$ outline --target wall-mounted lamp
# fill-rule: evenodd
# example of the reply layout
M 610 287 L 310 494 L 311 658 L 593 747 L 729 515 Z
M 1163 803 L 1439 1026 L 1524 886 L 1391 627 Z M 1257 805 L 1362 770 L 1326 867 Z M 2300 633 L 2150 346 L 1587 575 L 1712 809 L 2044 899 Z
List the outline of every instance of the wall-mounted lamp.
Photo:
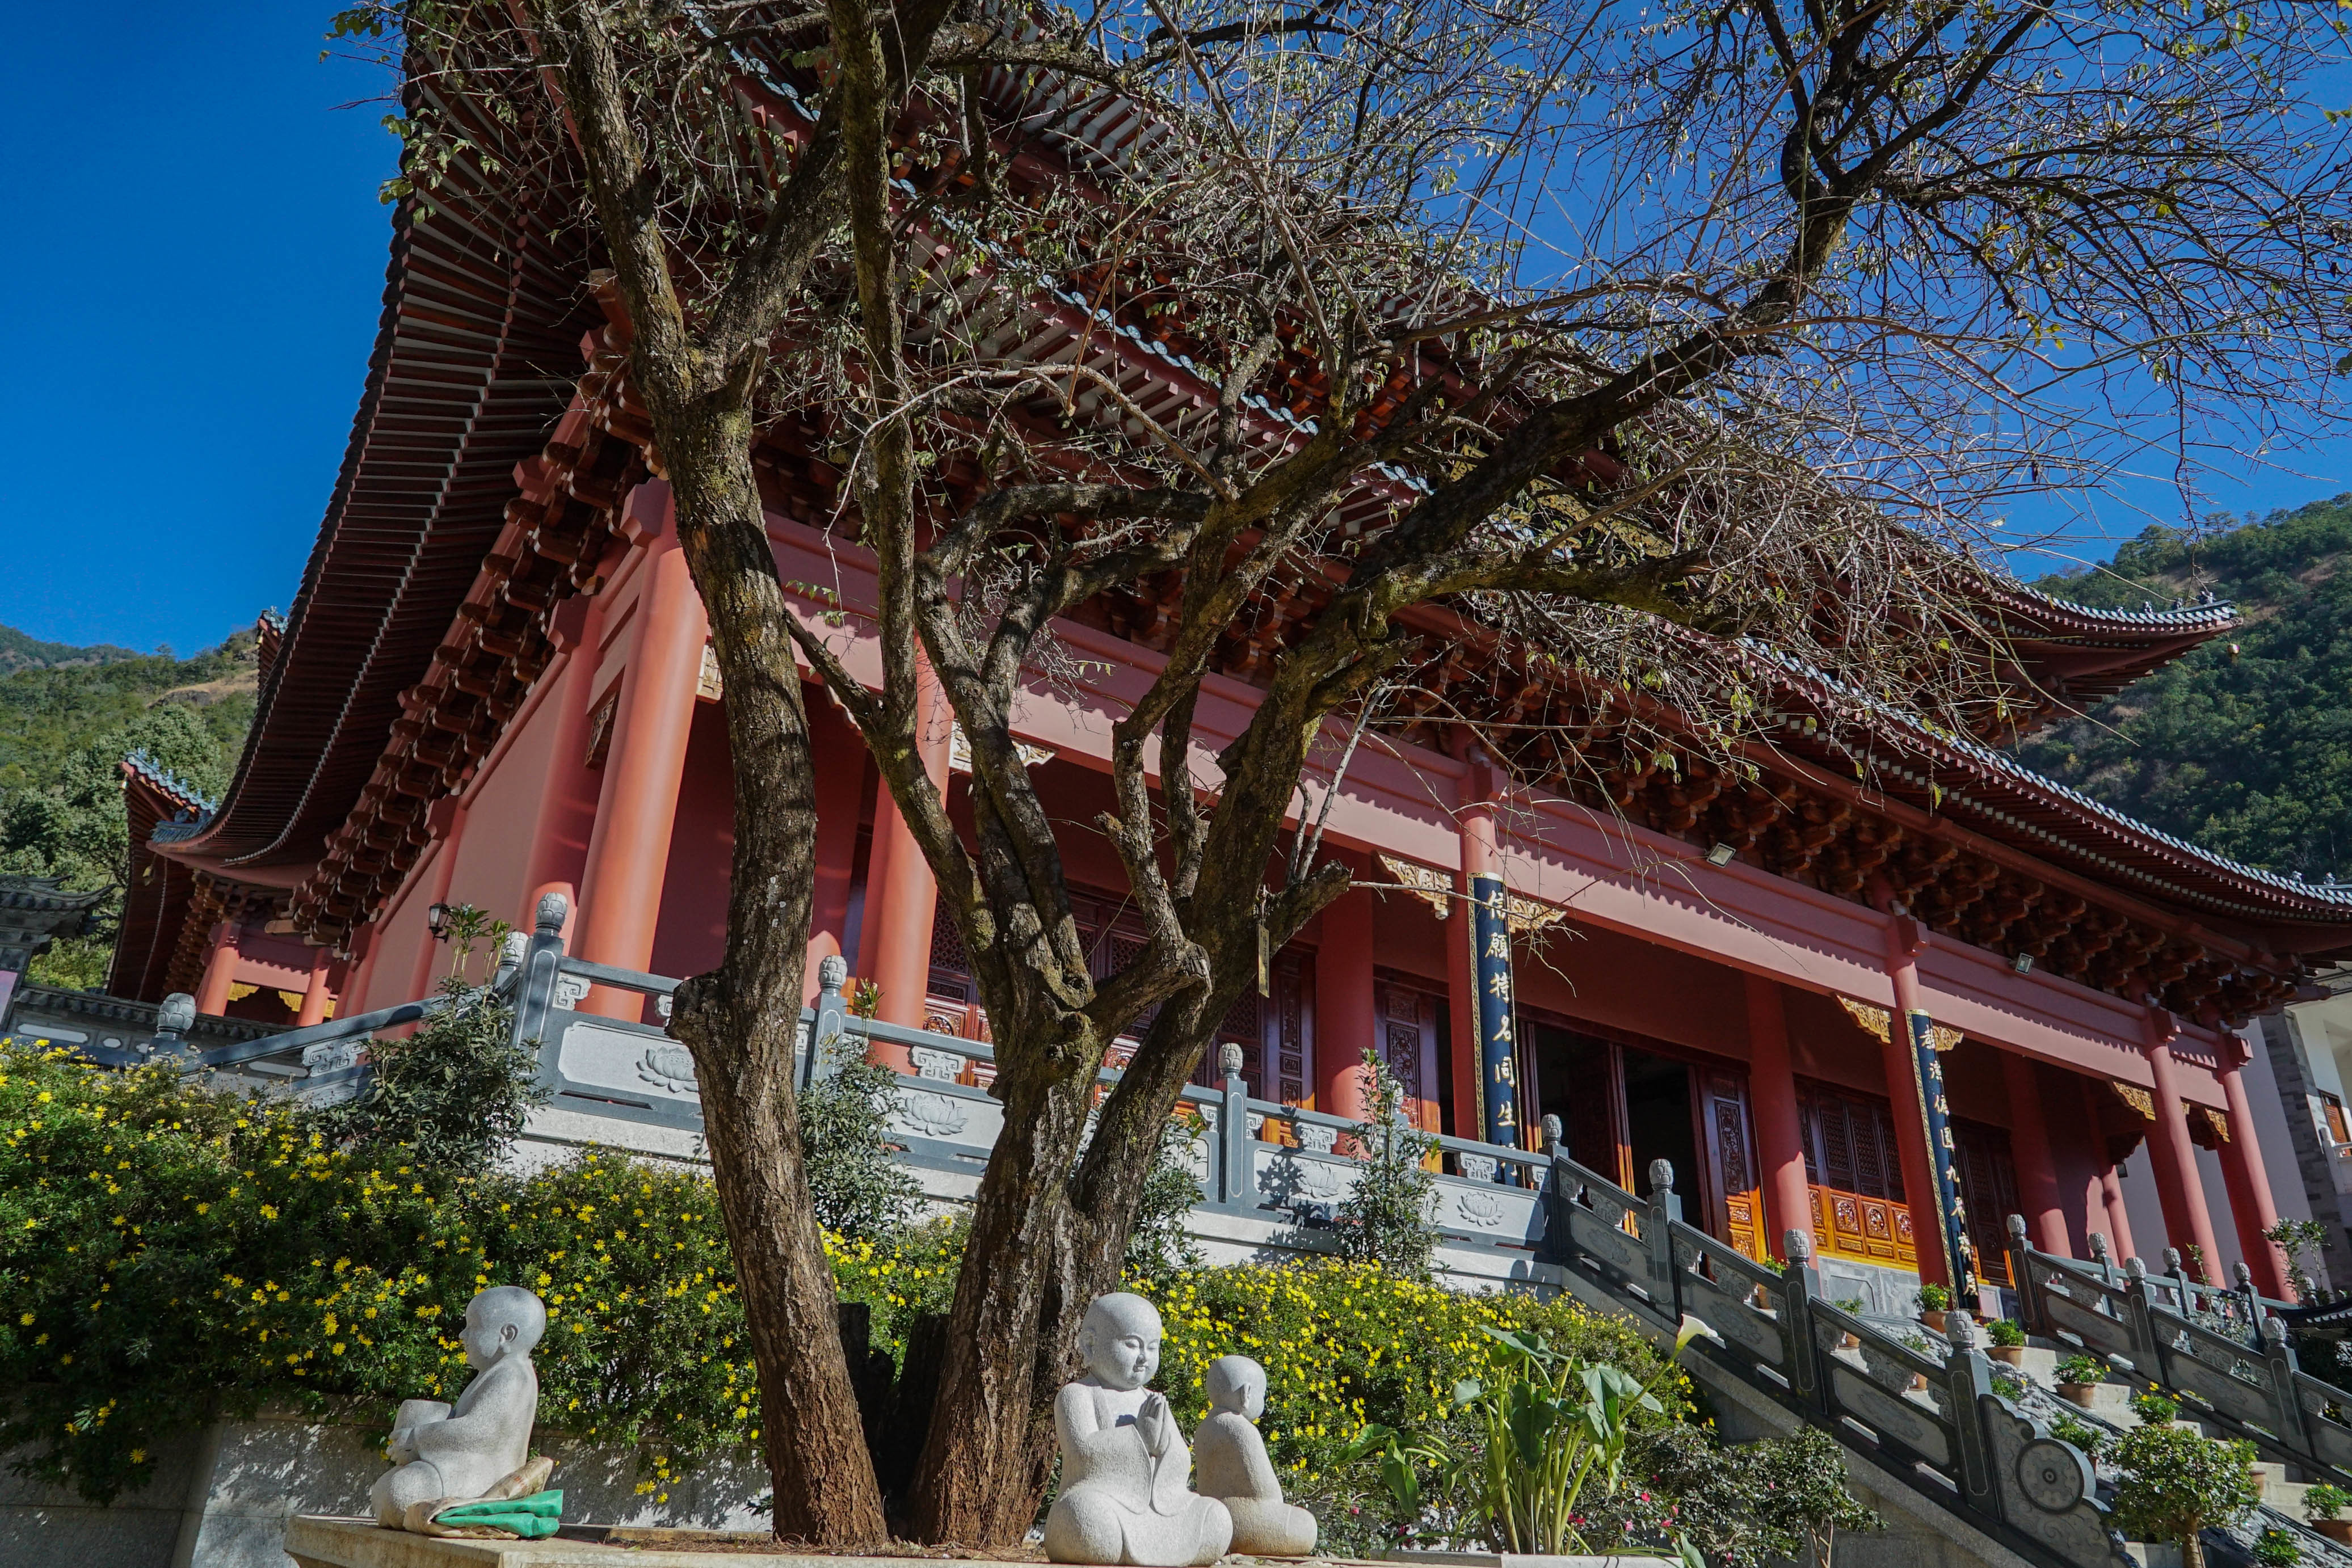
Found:
M 436 941 L 446 940 L 447 934 L 446 928 L 450 907 L 445 903 L 436 902 L 429 905 L 426 912 L 426 920 L 428 930 Z
M 1718 868 L 1726 866 L 1735 858 L 1738 852 L 1729 844 L 1718 841 L 1713 844 L 1706 853 L 1705 858 L 1710 865 Z
M 2020 952 L 2012 957 L 2011 966 L 2017 974 L 2023 976 L 2031 973 L 2034 965 L 2034 956 L 2029 952 Z

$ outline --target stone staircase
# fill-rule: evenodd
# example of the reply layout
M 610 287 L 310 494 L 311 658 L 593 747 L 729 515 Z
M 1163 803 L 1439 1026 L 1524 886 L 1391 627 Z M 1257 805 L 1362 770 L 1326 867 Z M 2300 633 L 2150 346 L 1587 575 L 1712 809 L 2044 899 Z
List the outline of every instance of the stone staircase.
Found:
M 2018 1385 L 2010 1401 L 2045 1426 L 2069 1418 L 2108 1436 L 2101 1452 L 2111 1453 L 2114 1439 L 2145 1424 L 2129 1404 L 2137 1389 L 2117 1375 L 2092 1386 L 2086 1402 L 2079 1403 L 2057 1394 L 2056 1364 L 2063 1358 L 2079 1353 L 2076 1346 L 2032 1335 L 2012 1364 L 2003 1354 L 1994 1368 L 1997 1387 L 2005 1377 Z M 2252 1466 L 2260 1489 L 2261 1505 L 2242 1524 L 2229 1531 L 2206 1531 L 2208 1554 L 2222 1561 L 2242 1558 L 2251 1563 L 2252 1544 L 2267 1529 L 2284 1529 L 2295 1540 L 2305 1563 L 2316 1568 L 2352 1568 L 2352 1549 L 2317 1531 L 2305 1520 L 2303 1500 L 2315 1480 L 2290 1479 L 2303 1470 L 2280 1459 L 2263 1458 Z M 2212 1422 L 2181 1418 L 2171 1424 L 2211 1438 L 2234 1436 Z M 2111 1497 L 2116 1479 L 2112 1465 L 2093 1458 L 2102 1497 Z M 1919 1331 L 1936 1343 L 1946 1343 L 1945 1338 L 1922 1325 Z

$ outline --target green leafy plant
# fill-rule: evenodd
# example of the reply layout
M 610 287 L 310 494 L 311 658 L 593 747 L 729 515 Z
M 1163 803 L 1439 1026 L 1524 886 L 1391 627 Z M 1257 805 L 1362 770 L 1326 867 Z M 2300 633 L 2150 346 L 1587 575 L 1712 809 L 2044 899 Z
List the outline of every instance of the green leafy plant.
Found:
M 1339 1255 L 1347 1260 L 1375 1263 L 1407 1279 L 1429 1279 L 1435 1239 L 1426 1218 L 1435 1177 L 1423 1164 L 1435 1141 L 1406 1121 L 1406 1094 L 1402 1084 L 1378 1052 L 1367 1049 L 1361 1068 L 1366 1090 L 1366 1116 L 1351 1133 L 1363 1166 L 1334 1217 Z
M 823 1042 L 829 1070 L 816 1075 L 798 1098 L 808 1185 L 818 1221 L 826 1229 L 849 1239 L 878 1239 L 908 1222 L 920 1197 L 920 1187 L 911 1173 L 891 1157 L 905 1146 L 891 1138 L 889 1123 L 902 1075 L 889 1068 L 872 1062 L 863 1038 L 845 1035 Z
M 1860 1298 L 1845 1298 L 1834 1301 L 1832 1304 L 1851 1315 L 1859 1316 L 1864 1310 L 1864 1303 Z
M 2134 1429 L 2119 1441 L 2114 1460 L 2119 1476 L 2113 1513 L 2116 1524 L 2132 1540 L 2176 1542 L 2180 1547 L 2184 1568 L 2204 1568 L 2200 1532 L 2206 1528 L 2229 1529 L 2237 1524 L 2259 1501 L 2251 1469 L 2256 1457 L 2252 1444 L 2241 1440 L 2210 1440 L 2194 1432 L 2166 1425 L 2151 1425 Z
M 2051 1437 L 2077 1448 L 2088 1458 L 2096 1460 L 2111 1440 L 2111 1435 L 2105 1429 L 2070 1416 L 2062 1415 L 2051 1422 L 2049 1431 Z
M 1987 1325 L 1988 1337 L 1993 1345 L 2005 1347 L 2023 1347 L 2028 1338 L 2022 1326 L 2013 1320 L 2004 1318 L 1993 1322 Z
M 2252 1550 L 2253 1560 L 2263 1568 L 2295 1568 L 2302 1559 L 2302 1549 L 2291 1532 L 2277 1527 L 2269 1527 L 2262 1531 Z
M 2305 1491 L 2303 1504 L 2305 1519 L 2315 1523 L 2336 1519 L 2347 1506 L 2352 1506 L 2352 1493 L 2327 1481 L 2311 1484 Z
M 1454 1404 L 1467 1418 L 1467 1440 L 1437 1432 L 1411 1440 L 1388 1427 L 1367 1427 L 1352 1451 L 1378 1454 L 1381 1477 L 1401 1511 L 1417 1511 L 1422 1500 L 1419 1467 L 1432 1467 L 1443 1495 L 1479 1524 L 1497 1550 L 1521 1553 L 1588 1553 L 1593 1551 L 1583 1531 L 1588 1511 L 1615 1497 L 1624 1484 L 1624 1458 L 1639 1414 L 1664 1415 L 1655 1391 L 1660 1376 L 1644 1383 L 1616 1365 L 1586 1362 L 1556 1347 L 1541 1333 L 1486 1328 L 1507 1354 L 1508 1370 L 1492 1380 L 1465 1379 L 1455 1386 Z M 1686 1318 L 1675 1343 L 1676 1356 L 1705 1329 Z M 1693 1568 L 1701 1568 L 1695 1550 L 1684 1542 L 1680 1549 Z
M 433 1168 L 475 1172 L 492 1165 L 523 1130 L 531 1110 L 549 1097 L 537 1082 L 538 1063 L 534 1046 L 511 1042 L 512 1009 L 487 988 L 470 988 L 454 975 L 442 984 L 443 1007 L 404 1041 L 370 1041 L 371 1080 L 360 1097 L 318 1112 L 315 1125 L 331 1141 L 358 1148 L 405 1147 L 415 1164 Z
M 1146 1176 L 1135 1221 L 1129 1233 L 1122 1271 L 1129 1281 L 1154 1281 L 1164 1284 L 1179 1271 L 1200 1267 L 1204 1256 L 1186 1227 L 1192 1208 L 1202 1200 L 1202 1189 L 1193 1159 L 1206 1124 L 1197 1112 L 1185 1108 L 1164 1123 Z
M 2027 1387 L 2022 1381 L 2013 1376 L 2003 1374 L 1995 1374 L 1990 1380 L 1991 1387 L 1997 1395 L 2014 1403 L 2024 1398 Z
M 2179 1412 L 2179 1402 L 2162 1393 L 2152 1385 L 2149 1388 L 2132 1396 L 2128 1402 L 2131 1409 L 2145 1425 L 2167 1425 L 2177 1419 Z
M 1679 1422 L 1639 1431 L 1626 1460 L 1629 1473 L 1643 1478 L 1640 1485 L 1621 1488 L 1613 1502 L 1594 1507 L 1588 1539 L 1611 1542 L 1619 1553 L 1677 1542 L 1687 1542 L 1709 1563 L 1727 1568 L 1763 1568 L 1775 1563 L 1810 1563 L 1814 1568 L 1831 1568 L 1841 1534 L 1876 1530 L 1883 1521 L 1848 1490 L 1843 1454 L 1836 1440 L 1816 1427 L 1801 1426 L 1786 1437 L 1736 1444 L 1723 1443 L 1708 1429 Z
M 2264 1239 L 2279 1248 L 2288 1262 L 2289 1285 L 2297 1301 L 2309 1301 L 2317 1286 L 2305 1263 L 2329 1246 L 2325 1226 L 2317 1220 L 2284 1218 L 2262 1233 Z
M 1948 1288 L 1939 1284 L 1929 1282 L 1921 1284 L 1916 1293 L 1917 1305 L 1922 1312 L 1936 1312 L 1947 1311 L 1950 1307 L 1952 1298 Z
M 2062 1385 L 2095 1385 L 2105 1381 L 2108 1369 L 2104 1361 L 2085 1354 L 2074 1354 L 2058 1360 L 2054 1371 L 2055 1379 Z

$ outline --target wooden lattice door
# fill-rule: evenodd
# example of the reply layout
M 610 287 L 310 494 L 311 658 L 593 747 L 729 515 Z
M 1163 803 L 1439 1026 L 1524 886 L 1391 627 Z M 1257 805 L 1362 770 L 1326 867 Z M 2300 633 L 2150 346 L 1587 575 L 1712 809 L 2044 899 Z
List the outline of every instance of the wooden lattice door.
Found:
M 1885 1098 L 1800 1082 L 1799 1095 L 1816 1249 L 1900 1268 L 1916 1268 L 1916 1251 L 1889 1102 Z

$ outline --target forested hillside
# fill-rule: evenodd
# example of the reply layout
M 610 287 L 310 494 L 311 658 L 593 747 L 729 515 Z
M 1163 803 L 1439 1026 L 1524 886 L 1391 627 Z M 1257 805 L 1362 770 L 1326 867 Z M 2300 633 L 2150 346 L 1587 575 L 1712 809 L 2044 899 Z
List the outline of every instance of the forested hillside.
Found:
M 126 753 L 139 748 L 202 793 L 216 797 L 233 768 L 252 716 L 257 671 L 253 633 L 241 631 L 218 647 L 182 661 L 167 654 L 136 655 L 113 648 L 77 649 L 40 643 L 0 626 L 0 661 L 13 649 L 40 650 L 41 664 L 22 661 L 0 680 L 0 872 L 61 877 L 72 889 L 121 888 L 128 846 L 117 765 Z M 90 937 L 59 943 L 35 968 L 37 979 L 82 988 L 101 984 L 111 943 L 110 904 L 108 928 Z
M 2153 527 L 2119 549 L 2111 567 L 2045 578 L 2034 586 L 2065 599 L 2103 607 L 2135 607 L 2210 591 L 2237 603 L 2248 624 L 2132 687 L 2086 717 L 2034 737 L 2020 748 L 2027 764 L 2158 827 L 2261 867 L 2314 877 L 2352 871 L 2352 494 L 2191 538 L 2179 529 Z
M 0 625 L 0 675 L 18 669 L 95 664 L 140 657 L 131 650 L 109 644 L 80 646 L 39 641 L 13 628 Z

